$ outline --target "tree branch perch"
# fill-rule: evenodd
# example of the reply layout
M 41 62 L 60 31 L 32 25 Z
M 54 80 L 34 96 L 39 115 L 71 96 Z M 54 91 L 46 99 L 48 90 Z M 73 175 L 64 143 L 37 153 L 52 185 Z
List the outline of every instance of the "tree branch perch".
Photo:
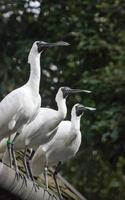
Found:
M 27 199 L 33 200 L 37 199 L 38 200 L 42 200 L 40 199 L 46 200 L 50 199 L 53 195 L 53 200 L 58 200 L 58 196 L 57 198 L 54 194 L 46 192 L 43 188 L 40 187 L 36 192 L 33 186 L 33 182 L 29 180 L 26 177 L 26 181 L 25 183 L 25 179 L 20 176 L 18 181 L 17 179 L 15 171 L 4 164 L 2 163 L 0 163 L 0 187 L 7 190 L 8 191 L 12 194 L 23 200 L 29 200 Z

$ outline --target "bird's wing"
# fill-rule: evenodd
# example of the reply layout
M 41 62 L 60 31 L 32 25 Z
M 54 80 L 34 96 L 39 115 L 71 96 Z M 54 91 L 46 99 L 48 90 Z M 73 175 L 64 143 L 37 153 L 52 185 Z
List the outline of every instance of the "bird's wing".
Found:
M 30 123 L 26 126 L 24 127 L 23 132 L 24 137 L 25 137 L 29 140 L 33 140 L 34 138 L 34 141 L 36 137 L 40 139 L 41 136 L 42 140 L 45 134 L 48 139 L 49 139 L 50 137 L 51 139 L 54 134 L 54 132 L 51 132 L 51 131 L 56 128 L 55 127 L 52 122 L 53 117 L 55 117 L 56 113 L 57 112 L 53 110 L 48 108 L 40 108 L 40 109 L 35 119 Z M 48 136 L 47 134 L 48 132 Z
M 0 140 L 3 139 L 3 138 L 8 136 L 8 133 L 11 134 L 15 132 L 16 131 L 15 126 L 16 126 L 16 122 L 17 122 L 22 111 L 22 109 L 20 105 L 16 103 L 18 102 L 17 101 L 15 95 L 8 95 L 8 97 L 4 98 L 2 102 L 0 102 Z M 19 127 L 19 124 L 18 125 Z
M 39 110 L 38 104 L 40 100 L 39 96 L 34 98 L 34 103 L 31 99 L 31 94 L 30 90 L 23 86 L 23 87 L 17 89 L 8 94 L 0 103 L 0 140 L 8 135 L 8 130 L 11 135 L 13 132 L 14 131 L 22 131 L 19 129 L 22 129 L 24 125 L 24 124 L 28 123 L 29 119 L 33 117 L 35 113 L 35 109 L 37 113 L 38 108 Z
M 5 97 L 0 103 L 0 130 L 6 123 L 6 125 L 13 119 L 14 122 L 14 117 L 13 117 L 19 108 L 19 105 L 17 103 L 17 98 L 15 93 L 11 93 Z M 10 126 L 11 127 L 13 123 L 11 123 Z
M 55 136 L 58 130 L 58 125 L 57 127 L 48 133 L 47 134 L 47 142 L 51 141 L 50 142 L 52 141 L 53 142 L 52 140 Z
M 53 150 L 54 149 L 59 148 L 65 144 L 64 141 L 66 140 L 67 136 L 68 133 L 71 126 L 71 122 L 69 121 L 63 121 L 58 125 L 60 126 L 56 127 L 57 131 L 56 129 L 56 133 L 53 134 L 55 134 L 54 137 L 50 140 L 51 141 L 43 145 L 43 147 L 44 151 L 48 152 Z
M 80 140 L 81 140 L 81 134 L 80 130 L 76 130 L 72 129 L 71 122 L 69 121 L 65 121 L 61 124 L 63 125 L 60 127 L 60 133 L 61 137 L 58 139 L 62 140 L 63 145 L 66 147 L 70 146 L 68 147 L 70 147 L 76 143 L 77 143 L 77 139 L 79 144 Z
M 33 121 L 26 125 L 24 127 L 21 133 L 17 139 L 16 143 L 15 145 L 17 149 L 24 148 L 25 145 L 29 145 L 31 141 L 31 140 L 35 140 L 39 137 L 36 137 L 40 135 L 38 134 L 41 133 L 40 130 L 41 132 L 40 127 L 41 127 L 44 120 L 43 108 L 41 112 L 39 111 L 41 110 L 39 110 L 37 115 Z

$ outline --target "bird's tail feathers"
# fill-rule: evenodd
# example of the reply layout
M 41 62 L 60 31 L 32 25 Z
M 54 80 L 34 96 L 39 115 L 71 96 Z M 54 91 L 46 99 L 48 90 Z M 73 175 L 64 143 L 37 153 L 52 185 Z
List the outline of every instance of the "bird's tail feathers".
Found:
M 30 160 L 30 164 L 33 176 L 37 176 L 36 177 L 42 174 L 43 172 L 46 160 L 46 158 L 44 150 L 43 151 L 42 146 L 40 146 L 34 155 L 31 161 Z
M 3 163 L 7 165 L 10 165 L 10 162 L 9 155 L 7 147 L 6 150 L 4 154 L 3 153 L 2 162 Z

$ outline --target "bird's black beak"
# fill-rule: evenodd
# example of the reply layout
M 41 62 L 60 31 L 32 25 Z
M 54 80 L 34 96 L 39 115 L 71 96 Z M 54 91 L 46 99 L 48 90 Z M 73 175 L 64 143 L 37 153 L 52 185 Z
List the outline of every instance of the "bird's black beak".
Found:
M 41 42 L 39 42 L 37 43 L 38 47 L 38 51 L 39 53 L 48 49 L 49 48 L 55 47 L 58 46 L 69 46 L 70 44 L 66 42 L 62 41 L 58 41 L 60 42 L 52 43 L 43 42 L 45 43 Z
M 94 111 L 96 110 L 96 108 L 88 107 L 86 107 L 82 105 L 78 105 L 76 108 L 76 115 L 79 116 L 83 114 L 83 112 L 87 110 Z
M 96 109 L 97 108 L 89 107 L 85 107 L 86 110 L 95 111 Z
M 72 94 L 79 93 L 90 93 L 92 92 L 88 90 L 76 89 L 67 88 L 67 89 L 63 91 L 63 97 L 65 98 L 70 95 Z
M 92 92 L 88 90 L 76 89 L 70 89 L 67 91 L 69 94 L 78 93 L 90 93 Z
M 59 41 L 55 43 L 48 43 L 47 47 L 48 45 L 48 48 L 58 46 L 69 46 L 70 44 L 66 42 L 62 41 Z

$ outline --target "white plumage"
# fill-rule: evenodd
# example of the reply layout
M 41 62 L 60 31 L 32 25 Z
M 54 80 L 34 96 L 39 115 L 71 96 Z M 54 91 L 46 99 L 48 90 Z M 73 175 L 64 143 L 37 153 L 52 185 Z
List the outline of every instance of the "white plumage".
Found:
M 49 48 L 56 46 L 65 46 L 70 45 L 67 43 L 62 41 L 54 43 L 49 43 L 37 41 L 35 41 L 30 51 L 28 58 L 28 62 L 30 65 L 30 76 L 28 82 L 23 86 L 13 91 L 6 96 L 0 103 L 0 141 L 5 137 L 9 136 L 10 135 L 16 131 L 19 133 L 21 132 L 24 126 L 25 125 L 32 121 L 36 116 L 40 107 L 41 103 L 41 98 L 39 94 L 40 76 L 41 76 L 40 69 L 40 53 L 44 51 Z
M 44 145 L 41 145 L 36 152 L 32 160 L 31 161 L 31 167 L 33 175 L 36 176 L 40 175 L 43 172 L 45 165 L 46 162 L 49 167 L 56 166 L 59 161 L 64 162 L 75 156 L 80 146 L 81 142 L 80 122 L 80 119 L 83 113 L 86 108 L 83 106 L 79 104 L 77 104 L 72 108 L 71 117 L 71 121 L 63 121 L 59 124 L 56 135 L 55 136 L 50 142 Z
M 1 115 L 0 124 L 0 141 L 5 137 L 9 136 L 8 137 L 15 132 L 17 132 L 14 137 L 13 141 L 8 143 L 7 144 L 9 154 L 10 162 L 10 167 L 12 166 L 11 155 L 11 153 L 14 161 L 15 170 L 17 171 L 17 166 L 13 148 L 15 142 L 17 138 L 22 131 L 24 127 L 28 124 L 35 118 L 38 113 L 41 103 L 41 98 L 39 94 L 40 74 L 40 53 L 51 47 L 58 46 L 66 46 L 70 44 L 63 42 L 51 43 L 36 41 L 33 45 L 30 51 L 28 58 L 28 64 L 29 62 L 31 67 L 30 72 L 30 76 L 28 82 L 23 86 L 13 91 L 2 100 L 0 104 L 0 117 Z
M 26 145 L 32 148 L 37 148 L 39 145 L 44 144 L 52 139 L 55 134 L 53 131 L 58 125 L 66 116 L 67 112 L 66 102 L 66 98 L 63 97 L 63 93 L 62 91 L 63 87 L 59 89 L 56 96 L 56 100 L 58 109 L 56 110 L 49 108 L 43 108 L 41 107 L 37 116 L 34 121 L 27 126 L 23 131 L 23 135 L 25 140 L 25 145 Z
M 40 73 L 40 54 L 37 50 L 38 48 L 36 42 L 35 42 L 32 47 L 30 52 L 28 60 L 30 64 L 31 68 L 30 73 L 30 77 L 27 83 L 23 86 L 13 91 L 6 96 L 0 103 L 0 140 L 1 140 L 5 137 L 7 137 L 16 131 L 20 133 L 23 127 L 26 123 L 28 123 L 33 120 L 34 117 L 36 116 L 39 109 L 40 108 L 41 100 L 39 93 Z
M 38 113 L 35 119 L 30 123 L 26 126 L 24 128 L 21 135 L 17 138 L 15 145 L 15 149 L 24 149 L 26 145 L 27 146 L 34 149 L 38 148 L 39 145 L 44 144 L 48 142 L 55 136 L 56 132 L 56 128 L 59 124 L 66 116 L 67 112 L 66 99 L 69 94 L 74 93 L 81 92 L 85 92 L 90 93 L 90 91 L 85 90 L 73 89 L 66 87 L 60 87 L 58 91 L 55 99 L 57 103 L 58 110 L 56 110 L 49 108 L 40 108 Z M 6 141 L 5 139 L 1 141 L 0 146 L 0 153 L 4 152 L 6 147 Z
M 37 150 L 30 163 L 31 169 L 33 176 L 38 176 L 44 172 L 45 178 L 46 190 L 48 190 L 48 186 L 47 171 L 48 167 L 51 167 L 56 166 L 55 173 L 54 171 L 53 177 L 55 182 L 59 197 L 59 199 L 63 199 L 61 193 L 56 177 L 56 176 L 60 169 L 60 165 L 64 162 L 74 157 L 77 152 L 79 149 L 81 142 L 80 122 L 81 117 L 85 110 L 87 109 L 91 110 L 95 110 L 95 108 L 86 107 L 82 105 L 78 104 L 77 104 L 72 108 L 71 117 L 71 121 L 62 121 L 59 125 L 57 131 L 57 132 L 52 140 L 48 143 L 44 145 L 41 145 Z

